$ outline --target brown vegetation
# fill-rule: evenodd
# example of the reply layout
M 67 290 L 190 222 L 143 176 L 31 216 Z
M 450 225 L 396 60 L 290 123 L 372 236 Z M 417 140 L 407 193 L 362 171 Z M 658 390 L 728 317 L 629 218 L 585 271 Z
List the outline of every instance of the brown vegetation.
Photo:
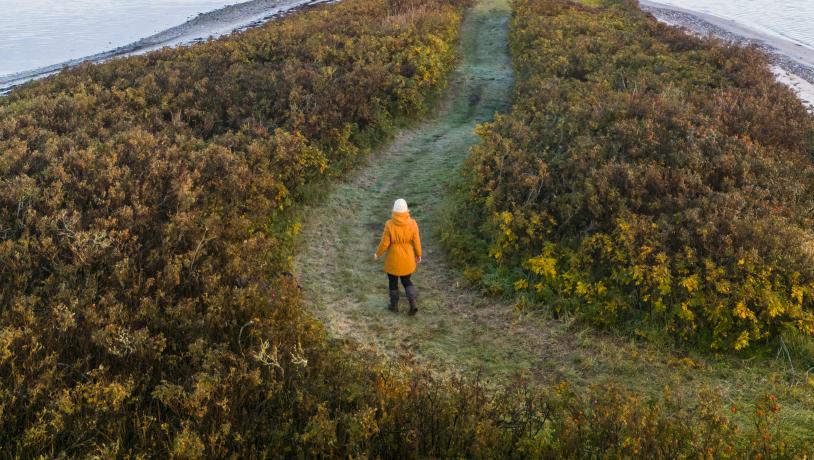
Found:
M 320 328 L 299 309 L 299 290 L 290 275 L 291 241 L 297 229 L 290 215 L 306 184 L 340 172 L 384 137 L 398 115 L 420 113 L 428 96 L 441 87 L 452 66 L 461 4 L 418 2 L 402 7 L 375 0 L 358 0 L 310 11 L 227 39 L 74 69 L 20 89 L 0 102 L 0 443 L 7 452 L 34 454 L 143 452 L 162 455 L 174 449 L 217 456 L 234 451 L 262 452 L 290 444 L 291 454 L 315 441 L 307 439 L 310 418 L 327 410 L 354 413 L 354 386 L 347 386 L 338 355 L 326 352 Z M 334 384 L 329 406 L 324 392 Z

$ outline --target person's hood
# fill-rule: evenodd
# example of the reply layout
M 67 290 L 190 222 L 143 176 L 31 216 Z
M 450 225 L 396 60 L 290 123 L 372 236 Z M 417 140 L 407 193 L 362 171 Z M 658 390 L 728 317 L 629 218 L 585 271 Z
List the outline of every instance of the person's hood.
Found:
M 394 205 L 392 211 L 395 212 L 409 212 L 409 209 L 407 203 L 403 198 L 398 198 L 394 203 Z
M 410 220 L 410 212 L 392 212 L 392 222 L 396 225 L 402 226 L 403 225 L 407 225 Z

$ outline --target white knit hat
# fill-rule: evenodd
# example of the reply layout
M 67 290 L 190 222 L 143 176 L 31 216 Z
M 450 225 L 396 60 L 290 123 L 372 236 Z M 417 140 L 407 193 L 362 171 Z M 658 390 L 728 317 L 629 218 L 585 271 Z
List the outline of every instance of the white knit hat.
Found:
M 407 204 L 405 200 L 400 198 L 395 201 L 393 208 L 393 212 L 408 212 L 409 210 Z

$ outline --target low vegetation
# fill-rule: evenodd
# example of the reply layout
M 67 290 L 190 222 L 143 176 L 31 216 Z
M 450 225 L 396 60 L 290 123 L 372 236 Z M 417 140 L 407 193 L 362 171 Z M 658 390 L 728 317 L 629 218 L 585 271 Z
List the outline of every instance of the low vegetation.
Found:
M 343 457 L 394 458 L 417 457 L 642 457 L 794 457 L 807 447 L 785 442 L 777 427 L 781 408 L 771 395 L 752 409 L 729 407 L 716 399 L 692 404 L 669 394 L 650 400 L 615 388 L 574 389 L 565 384 L 541 390 L 521 380 L 498 392 L 488 390 L 471 379 L 440 381 L 427 374 L 354 351 L 353 345 L 327 339 L 320 326 L 301 307 L 299 286 L 288 273 L 297 226 L 293 216 L 308 189 L 344 172 L 387 136 L 397 118 L 422 113 L 428 97 L 441 88 L 455 60 L 455 43 L 464 5 L 457 2 L 350 0 L 322 7 L 223 40 L 75 69 L 19 89 L 0 101 L 0 452 L 8 457 L 160 457 L 186 458 Z M 740 428 L 731 421 L 732 411 L 748 411 L 752 427 Z
M 453 257 L 466 266 L 467 275 L 493 293 L 516 296 L 520 306 L 542 306 L 557 315 L 572 314 L 603 327 L 626 326 L 642 334 L 721 351 L 743 350 L 787 334 L 805 336 L 814 335 L 814 214 L 814 120 L 791 91 L 775 81 L 761 52 L 690 36 L 660 23 L 639 10 L 635 2 L 609 1 L 599 8 L 559 0 L 517 0 L 510 42 L 517 75 L 513 111 L 478 129 L 482 140 L 469 158 L 461 216 L 446 237 Z
M 345 442 L 372 429 L 363 422 L 371 415 L 355 403 L 368 382 L 343 375 L 342 358 L 326 348 L 320 328 L 299 309 L 299 288 L 289 274 L 292 238 L 298 230 L 291 217 L 306 185 L 340 173 L 386 137 L 397 117 L 421 113 L 428 97 L 441 88 L 455 61 L 455 45 L 463 4 L 421 1 L 401 4 L 376 0 L 356 0 L 303 13 L 226 39 L 73 69 L 19 89 L 0 101 L 0 444 L 3 451 L 47 456 L 84 452 L 111 456 L 128 452 L 224 455 L 227 451 L 290 454 L 324 441 L 312 423 L 342 413 L 355 425 L 344 427 Z

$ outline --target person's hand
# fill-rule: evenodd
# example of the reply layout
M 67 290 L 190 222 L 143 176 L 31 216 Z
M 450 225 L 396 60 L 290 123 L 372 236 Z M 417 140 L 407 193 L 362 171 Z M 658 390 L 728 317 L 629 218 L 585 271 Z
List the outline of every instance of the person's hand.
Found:
M 374 252 L 373 259 L 374 261 L 378 260 L 379 256 L 375 253 Z
M 422 258 L 421 256 L 417 256 L 416 258 L 416 262 L 419 264 L 423 263 L 422 262 Z

